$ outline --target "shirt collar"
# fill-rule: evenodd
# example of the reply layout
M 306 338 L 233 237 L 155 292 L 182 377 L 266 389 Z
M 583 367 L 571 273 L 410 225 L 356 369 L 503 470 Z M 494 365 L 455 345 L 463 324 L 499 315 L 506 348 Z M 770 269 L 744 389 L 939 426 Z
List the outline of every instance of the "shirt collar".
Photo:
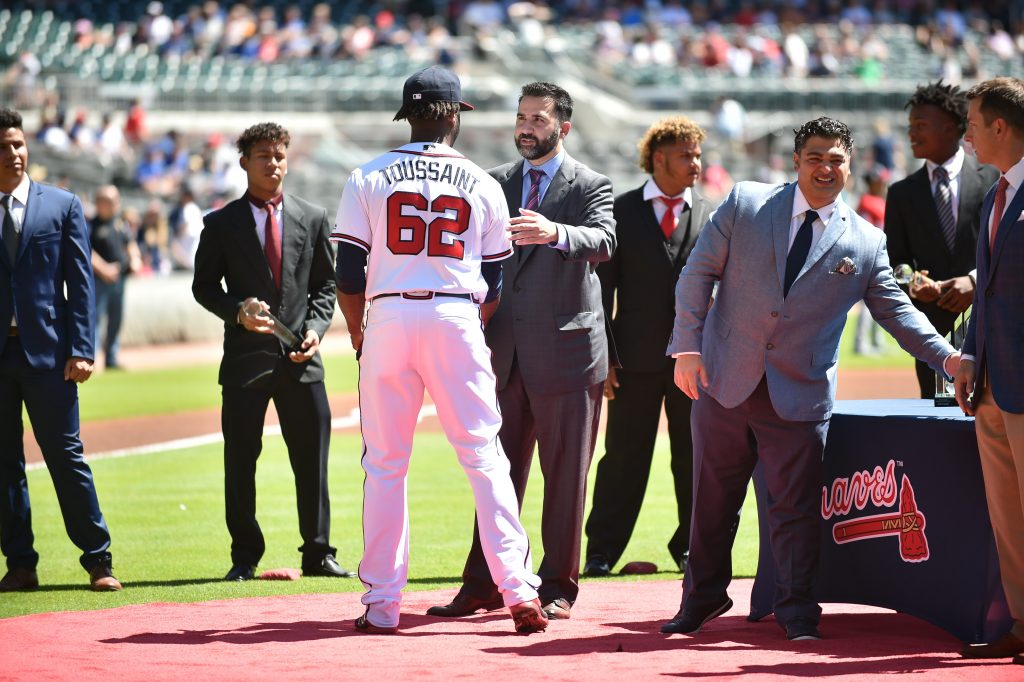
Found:
M 658 186 L 653 177 L 650 177 L 643 187 L 643 199 L 646 201 L 651 201 L 663 196 L 667 196 Z M 684 199 L 684 206 L 692 206 L 692 189 L 688 187 L 681 193 L 667 198 L 671 198 L 680 197 Z
M 965 157 L 965 153 L 962 147 L 958 147 L 957 152 L 951 157 L 941 164 L 942 167 L 946 170 L 948 178 L 952 180 L 958 176 L 962 169 Z M 933 183 L 935 181 L 934 174 L 935 169 L 941 165 L 926 159 L 929 178 Z
M 802 215 L 812 209 L 797 184 L 795 189 L 795 193 L 791 218 L 795 218 Z M 828 225 L 830 219 L 832 214 L 840 202 L 840 198 L 838 194 L 837 197 L 831 203 L 814 210 L 823 224 Z
M 462 154 L 450 146 L 439 142 L 421 142 L 410 142 L 398 148 L 399 151 L 430 156 L 445 156 L 463 158 Z
M 524 162 L 523 167 L 523 175 L 526 176 L 529 170 L 540 170 L 544 171 L 546 177 L 549 181 L 553 179 L 557 173 L 563 161 L 565 154 L 564 147 L 553 157 L 543 164 L 537 166 L 532 164 L 528 161 Z
M 1024 159 L 1021 159 L 1004 174 L 1003 174 L 1013 191 L 1016 193 L 1024 182 Z
M 17 201 L 23 206 L 27 206 L 27 200 L 29 195 L 29 191 L 31 183 L 29 176 L 25 173 L 22 179 L 18 186 L 11 193 L 16 201 Z

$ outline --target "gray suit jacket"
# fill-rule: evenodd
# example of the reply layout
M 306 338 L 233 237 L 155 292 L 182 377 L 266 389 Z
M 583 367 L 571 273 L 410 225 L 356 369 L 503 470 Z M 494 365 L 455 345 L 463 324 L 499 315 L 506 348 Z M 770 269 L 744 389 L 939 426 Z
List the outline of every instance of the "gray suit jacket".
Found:
M 728 409 L 743 403 L 766 374 L 772 405 L 784 420 L 817 421 L 829 418 L 834 404 L 839 343 L 848 311 L 862 299 L 875 319 L 909 353 L 940 371 L 944 358 L 954 352 L 895 282 L 886 252 L 885 235 L 840 201 L 787 296 L 783 298 L 783 283 L 796 184 L 776 186 L 741 181 L 711 217 L 680 276 L 676 291 L 676 318 L 668 353 L 700 351 L 709 376 L 708 394 Z M 845 259 L 851 260 L 855 270 L 846 275 L 838 271 Z M 720 283 L 714 305 L 707 307 L 715 281 Z
M 607 377 L 608 351 L 600 283 L 596 274 L 597 263 L 610 259 L 616 243 L 612 213 L 613 199 L 611 181 L 566 154 L 559 170 L 547 190 L 538 211 L 565 231 L 569 242 L 567 253 L 544 245 L 519 247 L 509 259 L 502 260 L 503 284 L 501 303 L 485 330 L 500 391 L 506 385 L 513 362 L 516 357 L 527 389 L 540 394 L 552 394 L 581 389 L 602 381 Z M 512 217 L 519 215 L 522 193 L 522 160 L 492 169 L 488 173 L 502 185 Z

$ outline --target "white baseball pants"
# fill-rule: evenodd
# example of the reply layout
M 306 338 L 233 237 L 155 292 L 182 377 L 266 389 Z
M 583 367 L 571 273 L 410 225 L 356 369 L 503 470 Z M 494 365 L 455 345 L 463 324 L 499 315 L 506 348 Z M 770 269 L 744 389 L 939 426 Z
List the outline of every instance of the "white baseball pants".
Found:
M 406 481 L 414 431 L 426 388 L 435 403 L 439 420 L 468 477 L 474 496 L 481 541 L 490 572 L 507 606 L 536 598 L 540 579 L 532 571 L 529 543 L 519 518 L 517 498 L 509 475 L 509 463 L 497 438 L 502 419 L 497 406 L 496 384 L 476 305 L 468 300 L 438 296 L 429 300 L 408 300 L 399 296 L 374 299 L 367 314 L 359 382 L 361 424 L 364 446 L 362 465 L 365 473 L 363 513 L 364 552 L 358 574 L 367 591 L 362 598 L 370 623 L 383 628 L 399 625 L 401 593 L 408 579 L 409 529 Z

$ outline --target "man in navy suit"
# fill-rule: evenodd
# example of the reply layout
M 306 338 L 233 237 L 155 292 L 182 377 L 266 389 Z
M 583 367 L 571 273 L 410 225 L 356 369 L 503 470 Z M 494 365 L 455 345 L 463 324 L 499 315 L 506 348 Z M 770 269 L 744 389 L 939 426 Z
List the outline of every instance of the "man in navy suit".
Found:
M 28 150 L 20 113 L 0 108 L 0 259 L 0 495 L 0 547 L 7 560 L 8 573 L 0 581 L 0 591 L 15 591 L 36 588 L 38 555 L 34 550 L 23 441 L 22 408 L 27 409 L 36 438 L 53 481 L 69 538 L 82 550 L 81 565 L 89 572 L 91 588 L 99 592 L 122 589 L 112 572 L 109 532 L 100 509 L 90 469 L 84 459 L 80 435 L 77 385 L 92 375 L 94 355 L 93 288 L 88 231 L 79 199 L 67 191 L 31 181 L 27 174 Z
M 982 206 L 977 251 L 977 286 L 963 351 L 963 360 L 954 385 L 958 403 L 967 414 L 974 414 L 980 459 L 1004 590 L 1013 622 L 1010 633 L 990 644 L 966 647 L 961 655 L 968 658 L 1013 658 L 1014 663 L 1024 665 L 1024 371 L 1020 356 L 1024 345 L 1024 268 L 1024 192 L 1019 191 L 1024 181 L 1024 81 L 1014 78 L 997 78 L 980 83 L 968 91 L 967 140 L 973 144 L 979 162 L 993 164 L 1000 172 L 999 180 L 988 192 Z
M 661 632 L 691 634 L 733 606 L 726 592 L 731 579 L 732 526 L 742 504 L 756 462 L 763 464 L 768 492 L 767 518 L 776 564 L 775 617 L 790 640 L 817 639 L 821 610 L 812 593 L 819 551 L 822 457 L 835 394 L 839 342 L 849 310 L 860 301 L 906 351 L 951 375 L 958 370 L 959 356 L 897 286 L 886 254 L 885 235 L 845 204 L 840 194 L 849 176 L 853 142 L 848 126 L 831 118 L 818 118 L 796 130 L 793 159 L 798 178 L 795 184 L 738 183 L 703 229 L 676 286 L 676 318 L 668 352 L 676 357 L 675 382 L 692 400 L 695 488 L 689 562 L 680 610 Z M 710 309 L 708 303 L 717 282 L 717 293 Z

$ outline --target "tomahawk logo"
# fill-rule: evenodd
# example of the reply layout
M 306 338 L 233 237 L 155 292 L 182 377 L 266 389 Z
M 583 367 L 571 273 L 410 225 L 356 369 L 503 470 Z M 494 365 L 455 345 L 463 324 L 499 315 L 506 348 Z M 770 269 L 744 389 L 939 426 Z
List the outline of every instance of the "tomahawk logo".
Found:
M 872 515 L 836 522 L 831 533 L 837 545 L 866 539 L 893 536 L 898 537 L 900 556 L 904 562 L 920 562 L 928 560 L 930 554 L 925 533 L 926 520 L 924 515 L 917 507 L 914 490 L 907 475 L 903 473 L 898 496 L 896 490 L 895 461 L 890 458 L 884 470 L 880 465 L 872 471 L 857 471 L 850 477 L 836 478 L 830 487 L 824 486 L 822 490 L 822 518 L 827 520 L 833 517 L 847 516 L 853 508 L 864 510 L 869 503 L 878 508 L 895 507 L 898 498 L 899 504 L 899 512 Z

